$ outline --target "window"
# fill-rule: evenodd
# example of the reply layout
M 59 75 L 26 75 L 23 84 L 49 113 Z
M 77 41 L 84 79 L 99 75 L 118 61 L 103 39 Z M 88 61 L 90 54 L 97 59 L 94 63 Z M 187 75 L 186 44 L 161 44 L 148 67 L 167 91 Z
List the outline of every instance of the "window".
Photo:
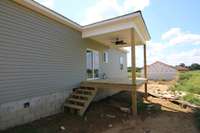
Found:
M 120 56 L 120 70 L 123 70 L 124 66 L 124 61 L 122 60 L 124 60 L 122 56 Z
M 104 52 L 103 57 L 103 61 L 104 63 L 108 63 L 108 52 Z

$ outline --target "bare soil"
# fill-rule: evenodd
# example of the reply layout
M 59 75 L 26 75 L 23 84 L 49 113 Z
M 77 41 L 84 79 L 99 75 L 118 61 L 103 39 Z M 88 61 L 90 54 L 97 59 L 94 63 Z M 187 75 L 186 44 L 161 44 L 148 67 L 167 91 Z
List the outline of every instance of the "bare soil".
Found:
M 68 113 L 68 112 L 45 118 L 28 124 L 10 129 L 1 133 L 64 133 L 198 133 L 200 132 L 195 126 L 194 122 L 193 111 L 189 108 L 183 108 L 175 104 L 163 99 L 148 97 L 148 101 L 143 101 L 143 88 L 140 88 L 138 92 L 138 99 L 145 107 L 138 109 L 139 113 L 137 117 L 132 116 L 132 114 L 123 112 L 118 108 L 123 107 L 130 107 L 130 93 L 126 92 L 122 92 L 118 94 L 101 101 L 92 103 L 85 116 L 81 117 Z M 166 89 L 164 86 L 159 89 Z M 162 83 L 157 85 L 163 85 Z

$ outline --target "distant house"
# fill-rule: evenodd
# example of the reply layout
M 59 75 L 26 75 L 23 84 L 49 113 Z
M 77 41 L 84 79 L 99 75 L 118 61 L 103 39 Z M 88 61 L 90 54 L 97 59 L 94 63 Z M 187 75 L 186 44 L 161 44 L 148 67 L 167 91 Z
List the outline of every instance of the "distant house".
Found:
M 181 66 L 177 66 L 176 69 L 176 70 L 180 72 L 184 72 L 189 71 L 189 68 Z
M 177 71 L 175 67 L 174 69 L 174 67 L 167 64 L 163 63 L 159 61 L 156 61 L 156 62 L 152 64 L 147 66 L 147 75 L 148 79 L 153 80 L 171 80 L 175 79 Z M 142 69 L 141 74 L 142 76 L 144 72 L 144 69 Z

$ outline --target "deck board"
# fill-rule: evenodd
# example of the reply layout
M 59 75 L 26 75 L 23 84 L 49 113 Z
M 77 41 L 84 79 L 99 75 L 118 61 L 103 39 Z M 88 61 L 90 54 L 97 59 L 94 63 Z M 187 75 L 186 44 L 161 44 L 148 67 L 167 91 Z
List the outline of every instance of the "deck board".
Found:
M 131 91 L 131 89 L 133 85 L 132 86 L 132 81 L 128 79 L 100 79 L 96 80 L 92 80 L 84 81 L 81 83 L 81 86 L 88 87 L 95 87 L 99 89 L 113 89 L 117 90 L 115 89 L 120 90 Z M 147 82 L 147 79 L 143 78 L 137 78 L 136 81 L 136 86 L 138 87 L 142 85 Z

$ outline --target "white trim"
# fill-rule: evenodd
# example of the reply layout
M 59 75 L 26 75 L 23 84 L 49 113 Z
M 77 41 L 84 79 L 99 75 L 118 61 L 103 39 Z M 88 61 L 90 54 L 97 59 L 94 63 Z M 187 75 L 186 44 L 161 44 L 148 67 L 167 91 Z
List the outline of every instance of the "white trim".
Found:
M 131 13 L 133 14 L 126 15 L 119 17 L 118 17 L 114 19 L 106 20 L 101 22 L 93 23 L 95 24 L 86 25 L 83 27 L 83 31 L 85 29 L 94 28 L 95 27 L 104 25 L 113 23 L 119 21 L 127 19 L 129 19 L 133 18 L 137 16 L 140 16 L 140 13 L 136 12 L 137 13 Z
M 133 22 L 131 21 L 127 21 L 125 22 L 121 22 L 109 24 L 107 25 L 99 26 L 89 29 L 84 29 L 82 32 L 82 38 L 86 38 L 95 36 L 103 34 L 115 32 L 128 29 L 133 28 L 135 26 Z

